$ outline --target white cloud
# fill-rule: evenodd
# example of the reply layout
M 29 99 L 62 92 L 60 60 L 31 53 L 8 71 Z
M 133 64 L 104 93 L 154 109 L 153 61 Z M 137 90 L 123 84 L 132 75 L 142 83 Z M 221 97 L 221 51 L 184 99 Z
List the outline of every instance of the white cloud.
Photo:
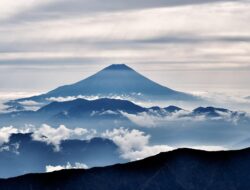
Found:
M 38 141 L 45 142 L 45 143 L 53 145 L 55 151 L 60 151 L 60 145 L 61 141 L 70 139 L 89 140 L 96 136 L 97 134 L 96 130 L 94 129 L 89 129 L 89 130 L 82 128 L 78 128 L 70 129 L 63 125 L 61 125 L 57 128 L 54 128 L 44 123 L 41 127 L 37 127 L 33 125 L 27 124 L 24 127 L 16 128 L 12 126 L 4 127 L 0 128 L 0 146 L 4 143 L 8 143 L 9 139 L 12 134 L 22 133 L 23 134 L 32 133 L 32 136 L 33 140 Z M 6 147 L 1 147 L 1 150 L 8 150 L 10 146 L 4 146 Z
M 199 146 L 190 146 L 188 147 L 194 149 L 199 150 L 214 151 L 221 151 L 226 150 L 228 149 L 222 146 L 218 146 L 206 145 L 201 145 Z
M 228 148 L 218 145 L 202 144 L 198 145 L 178 146 L 169 146 L 165 144 L 150 144 L 150 140 L 151 136 L 142 131 L 135 129 L 116 128 L 111 130 L 107 130 L 99 135 L 95 130 L 88 130 L 80 128 L 69 129 L 62 125 L 57 128 L 53 128 L 45 124 L 38 128 L 32 125 L 28 125 L 24 128 L 18 129 L 11 126 L 9 127 L 4 127 L 0 128 L 0 151 L 11 151 L 18 154 L 19 144 L 9 144 L 2 146 L 3 143 L 9 143 L 9 137 L 14 133 L 28 133 L 33 132 L 32 136 L 34 140 L 43 142 L 49 144 L 53 145 L 56 151 L 60 151 L 60 145 L 61 141 L 69 139 L 80 139 L 84 140 L 93 138 L 94 136 L 98 136 L 112 140 L 119 148 L 121 157 L 128 160 L 137 160 L 152 156 L 162 152 L 170 151 L 179 148 L 188 148 L 211 151 L 226 150 Z M 73 165 L 68 164 L 65 166 L 47 166 L 45 170 L 49 171 L 63 169 L 73 168 L 81 166 L 77 164 Z M 209 140 L 213 140 L 213 136 L 212 138 Z
M 130 114 L 125 112 L 121 112 L 123 116 L 127 117 L 129 120 L 138 125 L 144 127 L 155 127 L 156 125 L 156 120 L 160 119 L 159 118 L 158 116 L 151 115 L 145 112 L 144 112 L 137 114 Z
M 18 128 L 17 128 L 13 126 L 8 126 L 0 127 L 0 145 L 2 145 L 4 143 L 8 143 L 9 141 L 10 136 L 13 134 L 22 133 L 22 134 L 29 133 L 30 133 L 36 130 L 35 126 L 31 125 L 25 125 L 24 127 Z M 5 148 L 1 147 L 6 150 L 7 150 L 8 147 Z
M 46 142 L 47 144 L 51 144 L 55 147 L 55 151 L 59 151 L 60 149 L 60 145 L 61 141 L 69 139 L 88 139 L 93 137 L 94 134 L 95 136 L 96 131 L 94 130 L 87 131 L 89 130 L 82 128 L 69 129 L 63 125 L 61 125 L 57 128 L 54 128 L 46 124 L 43 124 L 42 126 L 34 131 L 33 130 L 32 136 L 34 140 L 39 141 Z
M 94 100 L 101 98 L 101 96 L 89 96 L 79 95 L 77 96 L 68 96 L 64 97 L 58 96 L 60 97 L 54 97 L 46 98 L 46 100 L 51 101 L 63 102 L 68 101 L 72 101 L 78 99 Z
M 244 94 L 250 93 L 248 89 L 244 89 L 243 91 L 223 91 L 222 89 L 218 89 L 216 92 L 212 91 L 205 91 L 195 92 L 194 94 L 198 95 L 203 98 L 207 100 L 213 104 L 214 106 L 219 107 L 223 105 L 225 107 L 226 104 L 227 109 L 245 111 L 250 113 L 250 102 L 249 100 L 245 98 Z
M 73 166 L 72 164 L 68 162 L 66 165 L 55 165 L 57 166 L 48 165 L 46 166 L 46 170 L 44 171 L 49 172 L 50 172 L 62 170 L 67 169 L 88 169 L 88 166 L 85 164 L 76 162 Z
M 133 101 L 133 97 L 128 95 L 120 95 L 110 94 L 108 95 L 96 95 L 88 96 L 82 95 L 74 96 L 58 97 L 54 97 L 46 98 L 46 100 L 51 101 L 55 101 L 59 102 L 70 101 L 78 99 L 84 99 L 88 100 L 92 101 L 90 100 L 95 100 L 103 98 L 117 99 L 124 100 L 128 100 Z M 136 95 L 140 96 L 142 94 L 136 94 Z M 135 95 L 134 93 L 133 96 Z
M 141 131 L 134 129 L 130 130 L 128 129 L 121 128 L 117 129 L 113 129 L 112 131 L 107 130 L 107 131 L 103 133 L 103 137 L 108 138 L 112 140 L 119 146 L 123 153 L 134 149 L 140 149 L 147 145 L 150 137 L 149 135 L 145 135 L 145 133 Z
M 148 128 L 160 126 L 163 124 L 166 124 L 167 122 L 178 121 L 202 121 L 206 120 L 206 117 L 204 115 L 200 115 L 196 116 L 190 115 L 191 113 L 190 111 L 182 110 L 179 111 L 165 114 L 166 115 L 153 114 L 149 112 L 144 112 L 136 114 L 131 114 L 123 112 L 120 112 L 131 121 L 137 125 L 143 127 L 150 127 Z
M 8 126 L 10 127 L 4 127 L 0 128 L 0 145 L 4 143 L 7 143 L 9 141 L 9 137 L 12 136 L 10 135 L 18 132 L 18 130 L 12 126 Z
M 103 115 L 117 115 L 118 113 L 114 111 L 110 110 L 105 110 L 107 111 L 104 111 L 98 114 Z
M 78 99 L 85 99 L 84 96 L 78 95 L 80 96 L 74 96 L 60 97 L 54 97 L 46 98 L 46 100 L 51 101 L 61 102 L 70 101 Z
M 30 92 L 15 91 L 11 92 L 0 92 L 0 113 L 4 113 L 12 111 L 10 110 L 6 110 L 9 106 L 3 104 L 5 103 L 9 100 L 12 100 L 27 97 L 34 96 L 40 94 L 37 92 Z M 42 105 L 37 102 L 33 101 L 20 101 L 19 103 L 23 105 L 26 108 L 30 110 L 35 110 L 39 108 Z
M 111 140 L 116 144 L 117 144 L 121 152 L 121 157 L 132 161 L 134 160 L 138 160 L 164 152 L 171 151 L 178 148 L 182 148 L 181 146 L 177 147 L 174 147 L 162 144 L 162 145 L 149 145 L 150 135 L 146 135 L 144 132 L 134 129 L 130 130 L 128 129 L 120 128 L 118 129 L 108 130 L 104 133 L 101 135 L 105 138 L 107 138 Z M 197 146 L 185 146 L 185 148 L 188 148 L 201 150 L 212 151 L 227 150 L 226 148 L 222 146 L 208 145 L 201 145 Z
M 123 158 L 128 159 L 133 161 L 134 160 L 138 160 L 143 159 L 147 157 L 156 155 L 162 152 L 166 152 L 169 151 L 174 150 L 174 148 L 166 145 L 156 145 L 152 146 L 146 146 L 139 150 L 135 150 L 127 152 L 122 155 Z
M 29 100 L 23 100 L 25 101 L 20 101 L 19 103 L 24 106 L 39 106 L 43 104 L 40 103 L 35 101 Z
M 35 111 L 42 107 L 44 104 L 34 101 L 30 100 L 26 100 L 18 102 L 19 103 L 25 108 L 23 109 L 31 110 Z
M 229 110 L 225 112 L 223 111 L 215 110 L 215 112 L 219 115 L 217 116 L 210 116 L 205 113 L 201 114 L 195 114 L 194 115 L 192 111 L 185 110 L 181 110 L 176 112 L 170 113 L 164 113 L 160 114 L 149 112 L 144 112 L 136 114 L 130 114 L 125 112 L 121 112 L 122 115 L 138 126 L 151 128 L 156 127 L 167 125 L 168 122 L 180 122 L 184 121 L 197 122 L 206 122 L 212 120 L 221 120 L 225 121 L 230 122 L 236 125 L 239 121 L 247 119 L 250 119 L 250 117 L 249 113 L 242 111 L 231 111 Z
M 105 138 L 111 139 L 116 144 L 119 146 L 121 152 L 121 156 L 125 159 L 133 160 L 137 160 L 141 159 L 158 154 L 158 153 L 168 151 L 173 149 L 172 147 L 165 145 L 158 145 L 150 146 L 149 143 L 150 135 L 146 135 L 144 132 L 134 129 L 130 130 L 128 129 L 121 128 L 117 129 L 114 129 L 111 131 L 108 130 L 101 135 Z

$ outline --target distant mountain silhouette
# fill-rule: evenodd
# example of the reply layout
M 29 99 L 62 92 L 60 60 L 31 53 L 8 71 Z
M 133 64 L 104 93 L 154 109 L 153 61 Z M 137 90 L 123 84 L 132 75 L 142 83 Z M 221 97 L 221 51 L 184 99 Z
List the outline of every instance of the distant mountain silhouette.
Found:
M 208 107 L 199 107 L 193 110 L 193 114 L 198 115 L 205 115 L 213 117 L 217 117 L 221 115 L 220 113 L 227 113 L 231 112 L 230 110 L 222 108 Z
M 250 149 L 246 149 L 237 151 L 230 151 L 210 152 L 187 149 L 180 149 L 170 152 L 162 153 L 153 157 L 147 158 L 143 160 L 125 164 L 121 164 L 102 168 L 95 168 L 86 170 L 82 169 L 76 170 L 65 170 L 51 173 L 41 174 L 31 174 L 13 178 L 0 180 L 0 190 L 7 190 L 12 189 L 19 190 L 35 189 L 38 190 L 53 190 L 57 189 L 64 190 L 111 190 L 133 190 L 137 189 L 152 190 L 199 190 L 203 189 L 210 190 L 223 190 L 227 189 L 244 190 L 250 189 Z
M 246 96 L 248 97 L 245 97 L 245 99 L 249 99 L 250 101 L 250 96 Z
M 172 113 L 173 112 L 177 112 L 182 110 L 184 109 L 174 106 L 169 106 L 163 109 L 167 110 L 165 111 Z
M 36 112 L 41 113 L 45 113 L 54 114 L 66 111 L 70 114 L 75 115 L 73 114 L 84 113 L 91 113 L 94 111 L 100 111 L 98 112 L 105 111 L 109 111 L 107 110 L 114 111 L 123 111 L 127 113 L 135 114 L 141 112 L 145 111 L 148 109 L 139 106 L 129 101 L 125 100 L 113 99 L 104 98 L 100 99 L 94 100 L 91 101 L 83 99 L 79 99 L 71 101 L 63 102 L 55 102 L 51 103 L 48 105 L 43 107 Z
M 208 107 L 199 107 L 195 109 L 194 109 L 192 113 L 192 115 L 199 116 L 197 115 L 202 115 L 211 118 L 216 118 L 226 116 L 232 119 L 234 118 L 237 119 L 237 118 L 247 121 L 245 122 L 250 122 L 249 117 L 246 112 L 234 111 L 229 110 L 224 108 Z
M 192 95 L 181 92 L 176 91 L 158 84 L 143 76 L 131 68 L 124 64 L 115 64 L 107 67 L 95 74 L 85 79 L 70 85 L 61 86 L 47 93 L 36 96 L 10 101 L 6 104 L 13 108 L 17 107 L 20 111 L 20 102 L 27 100 L 30 100 L 38 102 L 47 103 L 49 98 L 56 97 L 80 96 L 84 96 L 111 97 L 117 96 L 136 100 L 156 101 L 163 100 L 196 101 L 200 99 Z
M 124 113 L 137 115 L 144 112 L 150 114 L 158 114 L 158 116 L 168 116 L 175 113 L 180 111 L 184 111 L 184 109 L 174 106 L 170 106 L 163 108 L 156 106 L 148 108 L 140 106 L 132 102 L 126 100 L 116 99 L 100 98 L 102 99 L 92 100 L 78 99 L 70 101 L 60 102 L 53 102 L 46 105 L 36 111 L 22 111 L 0 114 L 0 124 L 4 125 L 19 124 L 31 123 L 36 124 L 40 124 L 44 123 L 53 124 L 57 125 L 62 123 L 71 125 L 73 121 L 80 122 L 86 121 L 87 122 L 96 121 L 110 120 L 112 122 L 116 120 L 127 122 L 128 118 L 124 114 Z M 221 118 L 223 120 L 227 115 L 227 119 L 234 118 L 249 121 L 249 117 L 243 112 L 232 111 L 227 109 L 222 108 L 210 107 L 199 107 L 191 111 L 186 111 L 177 117 L 188 117 L 203 116 L 207 118 L 217 118 L 217 119 Z M 109 125 L 113 125 L 110 122 Z

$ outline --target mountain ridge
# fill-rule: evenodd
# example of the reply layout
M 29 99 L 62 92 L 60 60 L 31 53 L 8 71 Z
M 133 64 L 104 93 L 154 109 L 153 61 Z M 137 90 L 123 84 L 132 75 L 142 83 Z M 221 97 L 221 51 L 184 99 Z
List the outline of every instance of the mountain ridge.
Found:
M 14 178 L 4 179 L 0 179 L 0 189 L 5 190 L 10 189 L 14 186 L 16 190 L 28 189 L 32 188 L 37 190 L 44 189 L 58 189 L 87 190 L 126 189 L 130 190 L 134 189 L 159 190 L 167 189 L 172 190 L 198 190 L 206 188 L 207 190 L 242 189 L 249 189 L 250 185 L 250 176 L 248 175 L 250 167 L 250 149 L 211 152 L 184 148 L 158 154 L 158 155 L 141 160 L 124 164 L 118 164 L 111 166 L 88 169 L 64 170 L 50 173 L 40 174 L 30 174 Z
M 70 124 L 71 121 L 76 121 L 80 122 L 87 121 L 93 121 L 97 119 L 102 119 L 103 121 L 107 119 L 112 122 L 113 120 L 128 121 L 126 114 L 130 114 L 134 115 L 143 114 L 154 115 L 160 117 L 170 116 L 179 112 L 178 117 L 180 118 L 202 116 L 206 118 L 216 118 L 217 120 L 221 118 L 230 119 L 230 117 L 237 119 L 249 119 L 248 115 L 244 112 L 232 111 L 224 108 L 208 107 L 199 107 L 194 109 L 190 111 L 176 106 L 171 105 L 167 107 L 157 107 L 159 106 L 147 107 L 141 106 L 127 100 L 118 99 L 102 98 L 94 100 L 88 100 L 79 98 L 77 99 L 68 101 L 60 102 L 52 102 L 42 107 L 36 111 L 20 111 L 0 114 L 0 120 L 2 125 L 6 125 L 10 124 L 14 117 L 16 122 L 32 123 L 38 121 L 38 123 L 46 123 L 59 124 L 63 122 Z

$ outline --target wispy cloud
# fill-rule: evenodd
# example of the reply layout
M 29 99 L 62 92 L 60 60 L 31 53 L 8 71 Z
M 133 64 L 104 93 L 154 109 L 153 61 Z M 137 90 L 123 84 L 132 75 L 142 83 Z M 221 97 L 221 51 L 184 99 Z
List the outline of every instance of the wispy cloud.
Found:
M 239 111 L 240 112 L 235 112 L 230 110 L 224 111 L 226 112 L 217 110 L 215 111 L 216 115 L 215 116 L 211 116 L 204 112 L 205 113 L 198 114 L 191 111 L 183 110 L 181 110 L 176 112 L 164 114 L 160 114 L 156 113 L 156 114 L 148 112 L 144 112 L 137 114 L 130 114 L 123 112 L 120 113 L 127 118 L 132 122 L 138 126 L 149 128 L 153 128 L 158 127 L 167 126 L 169 123 L 176 122 L 176 125 L 178 125 L 182 122 L 187 122 L 194 123 L 198 122 L 201 126 L 202 124 L 200 123 L 208 123 L 211 121 L 219 121 L 228 122 L 237 125 L 239 121 L 240 122 L 247 120 L 247 122 L 250 118 L 248 113 Z
M 76 162 L 75 164 L 72 164 L 68 162 L 66 165 L 57 165 L 55 166 L 51 165 L 47 165 L 45 170 L 46 172 L 50 172 L 62 170 L 67 169 L 88 169 L 88 166 L 85 164 Z
M 2 18 L 11 18 L 10 21 L 27 19 L 31 20 L 38 19 L 42 19 L 50 17 L 59 17 L 63 15 L 72 15 L 87 14 L 105 12 L 111 12 L 127 10 L 136 10 L 152 8 L 163 7 L 170 7 L 191 5 L 200 4 L 207 4 L 221 2 L 236 2 L 240 0 L 170 0 L 166 1 L 162 0 L 158 1 L 148 0 L 143 0 L 135 1 L 129 0 L 125 2 L 121 0 L 108 0 L 104 2 L 101 0 L 96 0 L 92 1 L 88 0 L 75 0 L 71 1 L 61 0 L 42 0 L 21 0 L 17 2 L 10 2 L 5 0 L 1 2 L 1 7 L 3 7 Z
M 60 84 L 58 72 L 49 73 L 43 69 L 59 69 L 65 73 L 70 64 L 70 71 L 83 76 L 90 75 L 90 70 L 86 74 L 85 67 L 98 69 L 107 64 L 124 62 L 143 70 L 159 70 L 154 72 L 146 72 L 151 76 L 160 80 L 164 77 L 158 77 L 163 69 L 176 72 L 186 70 L 182 76 L 187 78 L 182 81 L 191 80 L 192 82 L 199 81 L 211 75 L 205 75 L 208 70 L 220 72 L 220 76 L 229 85 L 238 81 L 229 81 L 232 76 L 243 79 L 236 84 L 244 84 L 245 89 L 249 81 L 250 72 L 249 55 L 250 50 L 249 39 L 250 28 L 248 22 L 250 18 L 249 10 L 250 6 L 249 0 L 187 0 L 181 1 L 177 0 L 164 1 L 143 0 L 135 1 L 109 0 L 105 1 L 99 0 L 75 0 L 71 1 L 59 0 L 42 1 L 38 0 L 21 0 L 17 2 L 10 2 L 5 0 L 0 2 L 0 29 L 1 33 L 0 40 L 0 87 L 5 88 L 16 88 L 22 86 L 32 88 L 38 87 L 45 89 Z M 39 82 L 40 86 L 34 84 L 26 78 L 38 77 L 42 74 L 54 78 L 49 82 Z M 171 77 L 165 77 L 163 83 L 168 85 L 170 80 L 175 85 L 182 84 L 181 80 Z M 9 78 L 8 85 L 3 84 L 4 78 Z M 202 71 L 201 76 L 196 75 L 195 71 Z M 37 72 L 34 76 L 28 71 L 32 70 Z M 228 77 L 228 71 L 235 72 Z M 212 82 L 219 77 L 213 77 Z M 218 81 L 221 85 L 224 81 Z M 79 65 L 83 66 L 80 70 Z
M 211 104 L 209 105 L 218 106 L 227 105 L 223 107 L 225 107 L 232 110 L 244 111 L 250 113 L 250 108 L 249 110 L 250 105 L 250 101 L 244 96 L 244 92 L 243 94 L 238 92 L 226 92 L 220 91 L 214 92 L 203 91 L 199 92 L 193 93 L 207 100 Z M 245 93 L 247 94 L 248 93 L 248 89 Z
M 11 51 L 2 53 L 1 60 L 9 61 L 14 59 L 19 60 L 46 59 L 51 58 L 56 59 L 69 58 L 108 59 L 112 60 L 122 59 L 129 62 L 134 61 L 152 60 L 156 61 L 171 60 L 187 61 L 196 60 L 213 60 L 228 62 L 236 62 L 248 60 L 249 47 L 244 43 L 249 41 L 249 28 L 246 22 L 249 17 L 248 10 L 250 5 L 246 2 L 237 1 L 229 2 L 216 2 L 219 4 L 164 8 L 164 2 L 160 8 L 152 9 L 143 9 L 130 11 L 114 12 L 110 11 L 88 16 L 88 15 L 68 17 L 61 17 L 54 19 L 10 25 L 2 29 L 2 37 L 0 39 L 6 50 L 6 46 L 13 47 L 20 47 L 15 51 Z M 63 13 L 63 7 L 67 4 L 66 0 L 64 3 L 60 2 L 58 13 Z M 119 2 L 123 8 L 128 5 L 133 7 L 134 3 L 126 4 Z M 19 31 L 17 35 L 13 35 L 9 30 Z M 186 3 L 191 5 L 194 1 L 190 1 Z M 186 50 L 192 48 L 192 52 L 188 51 L 188 55 Z M 225 49 L 225 42 L 229 48 Z M 91 7 L 95 2 L 90 3 Z M 198 4 L 202 1 L 196 1 Z M 145 44 L 140 42 L 149 42 Z M 197 44 L 195 42 L 204 42 Z M 100 5 L 100 8 L 105 7 Z

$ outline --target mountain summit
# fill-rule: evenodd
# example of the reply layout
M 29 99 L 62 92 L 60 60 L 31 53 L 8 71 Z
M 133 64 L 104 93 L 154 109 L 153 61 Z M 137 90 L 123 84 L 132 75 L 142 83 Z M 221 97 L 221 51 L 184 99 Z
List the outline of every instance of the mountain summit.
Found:
M 126 99 L 150 101 L 164 101 L 168 100 L 193 101 L 198 100 L 198 98 L 188 94 L 181 92 L 176 91 L 158 84 L 140 74 L 128 66 L 124 64 L 114 64 L 107 67 L 93 75 L 85 79 L 70 85 L 61 86 L 45 94 L 37 96 L 26 98 L 21 99 L 10 102 L 11 103 L 15 103 L 27 100 L 30 100 L 38 102 L 48 102 L 48 100 L 52 98 L 74 96 L 74 97 L 79 96 L 87 97 L 88 96 L 107 98 L 113 98 L 117 97 Z
M 134 70 L 125 64 L 113 64 L 103 69 L 104 70 L 125 70 L 130 71 L 128 70 L 133 71 L 134 71 Z

